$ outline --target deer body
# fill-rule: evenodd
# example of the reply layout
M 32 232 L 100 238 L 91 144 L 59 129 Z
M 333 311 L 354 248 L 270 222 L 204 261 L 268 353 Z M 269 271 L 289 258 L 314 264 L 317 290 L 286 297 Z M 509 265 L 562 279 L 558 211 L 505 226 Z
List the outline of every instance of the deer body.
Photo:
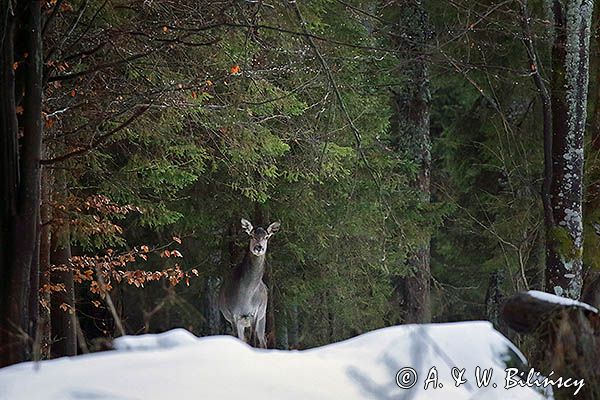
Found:
M 245 329 L 250 327 L 258 341 L 260 347 L 266 348 L 265 332 L 266 312 L 268 296 L 267 287 L 262 280 L 264 273 L 267 242 L 271 235 L 279 229 L 279 223 L 273 223 L 265 230 L 261 228 L 253 229 L 251 224 L 247 220 L 242 220 L 242 226 L 251 237 L 249 248 L 242 262 L 232 269 L 231 273 L 225 280 L 220 290 L 219 297 L 219 307 L 226 320 L 231 324 L 239 339 L 245 341 Z

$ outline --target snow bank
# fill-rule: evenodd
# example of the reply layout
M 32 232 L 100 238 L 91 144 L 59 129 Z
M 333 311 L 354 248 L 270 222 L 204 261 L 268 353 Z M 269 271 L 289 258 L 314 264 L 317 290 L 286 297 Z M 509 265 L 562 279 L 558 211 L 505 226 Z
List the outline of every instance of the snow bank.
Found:
M 114 340 L 113 343 L 114 348 L 118 350 L 138 350 L 165 349 L 198 343 L 199 338 L 188 331 L 184 329 L 178 328 L 159 334 L 149 334 L 134 336 L 128 336 L 120 337 Z
M 533 297 L 546 302 L 567 306 L 579 307 L 597 314 L 599 310 L 586 303 L 567 298 L 544 292 L 533 290 L 531 290 L 526 293 Z
M 375 331 L 338 343 L 302 351 L 256 350 L 230 336 L 196 337 L 184 330 L 178 329 L 161 334 L 119 338 L 114 343 L 118 350 L 36 363 L 26 363 L 0 369 L 0 400 L 111 400 L 262 399 L 310 400 L 315 399 L 391 399 L 432 400 L 439 399 L 532 400 L 544 398 L 529 388 L 504 389 L 507 366 L 521 365 L 525 360 L 522 354 L 487 322 L 466 322 L 464 323 L 396 326 Z M 412 367 L 418 375 L 418 381 L 412 389 L 402 389 L 396 384 L 397 372 L 404 367 Z M 492 379 L 487 387 L 478 388 L 474 375 L 476 366 L 486 369 L 492 368 Z M 456 388 L 450 371 L 454 367 L 465 368 L 464 378 L 469 381 Z M 440 386 L 424 389 L 424 381 L 435 366 Z

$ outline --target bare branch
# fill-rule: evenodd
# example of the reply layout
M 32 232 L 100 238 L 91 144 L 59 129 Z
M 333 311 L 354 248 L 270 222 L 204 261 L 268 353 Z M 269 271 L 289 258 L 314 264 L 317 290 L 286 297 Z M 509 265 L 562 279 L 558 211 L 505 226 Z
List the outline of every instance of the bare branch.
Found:
M 540 68 L 536 50 L 533 43 L 530 24 L 530 19 L 525 2 L 520 2 L 522 10 L 522 25 L 524 34 L 523 43 L 526 48 L 531 70 L 531 75 L 536 86 L 542 103 L 543 115 L 544 164 L 544 175 L 542 189 L 542 199 L 546 224 L 546 228 L 554 226 L 554 219 L 551 201 L 551 186 L 553 173 L 552 162 L 552 149 L 553 145 L 552 126 L 552 120 L 551 97 L 544 81 L 540 73 Z

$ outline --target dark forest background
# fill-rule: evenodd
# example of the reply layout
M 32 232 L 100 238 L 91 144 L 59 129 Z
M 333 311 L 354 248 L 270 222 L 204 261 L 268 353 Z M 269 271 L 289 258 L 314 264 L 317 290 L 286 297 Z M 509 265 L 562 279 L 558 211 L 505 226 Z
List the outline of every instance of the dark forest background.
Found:
M 591 1 L 416 1 L 313 0 L 309 1 L 156 1 L 82 0 L 2 1 L 0 9 L 2 155 L 0 235 L 0 353 L 3 364 L 101 349 L 115 336 L 184 327 L 200 336 L 227 332 L 215 303 L 221 277 L 240 259 L 248 243 L 239 221 L 245 217 L 258 226 L 281 220 L 282 230 L 270 241 L 266 279 L 269 290 L 267 334 L 270 347 L 298 349 L 321 345 L 393 324 L 487 319 L 527 351 L 527 342 L 498 319 L 503 298 L 522 290 L 536 289 L 595 303 L 594 269 L 599 267 L 600 195 L 598 183 L 600 119 L 600 54 L 597 18 Z

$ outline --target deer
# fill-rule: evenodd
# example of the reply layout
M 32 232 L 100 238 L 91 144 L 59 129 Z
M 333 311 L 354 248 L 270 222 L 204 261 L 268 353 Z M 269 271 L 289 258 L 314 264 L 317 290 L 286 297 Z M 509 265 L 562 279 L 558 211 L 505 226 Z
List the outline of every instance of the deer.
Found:
M 219 308 L 224 317 L 231 325 L 240 340 L 246 342 L 245 335 L 245 328 L 251 328 L 251 332 L 258 340 L 260 348 L 266 348 L 265 331 L 266 313 L 268 297 L 268 289 L 262 279 L 265 271 L 265 259 L 268 241 L 272 235 L 280 230 L 280 222 L 272 222 L 266 230 L 261 227 L 254 228 L 248 220 L 241 218 L 241 227 L 250 237 L 249 245 L 242 262 L 234 267 L 224 281 L 220 289 L 218 302 Z

